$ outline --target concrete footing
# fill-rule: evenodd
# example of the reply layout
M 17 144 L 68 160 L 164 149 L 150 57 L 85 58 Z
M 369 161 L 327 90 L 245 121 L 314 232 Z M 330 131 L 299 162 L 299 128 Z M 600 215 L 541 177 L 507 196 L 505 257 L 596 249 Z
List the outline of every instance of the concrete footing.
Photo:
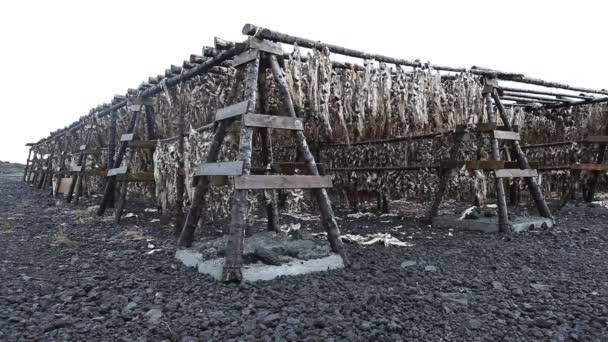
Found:
M 246 237 L 244 243 L 244 264 L 242 270 L 243 280 L 251 282 L 262 280 L 270 280 L 280 276 L 296 275 L 343 268 L 344 264 L 340 256 L 332 253 L 327 242 L 305 239 L 299 239 L 270 232 L 256 233 L 250 237 Z M 196 267 L 200 273 L 208 274 L 217 280 L 221 279 L 224 263 L 224 254 L 226 243 L 226 237 L 203 241 L 194 244 L 192 248 L 177 250 L 175 257 L 185 265 L 191 267 Z M 255 258 L 260 248 L 271 252 L 279 262 L 275 265 L 266 264 Z

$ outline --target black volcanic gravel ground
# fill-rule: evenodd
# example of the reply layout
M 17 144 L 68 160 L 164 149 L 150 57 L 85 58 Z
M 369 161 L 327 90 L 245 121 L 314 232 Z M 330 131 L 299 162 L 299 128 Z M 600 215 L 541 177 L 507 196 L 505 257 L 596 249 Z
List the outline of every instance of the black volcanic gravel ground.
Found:
M 151 221 L 158 218 L 158 213 L 145 213 L 142 207 L 131 210 L 139 217 L 126 218 L 120 226 L 114 226 L 109 213 L 102 219 L 87 214 L 85 203 L 78 207 L 58 205 L 39 190 L 32 189 L 15 177 L 0 177 L 0 341 L 208 341 L 212 340 L 275 341 L 608 341 L 608 284 L 607 249 L 608 209 L 570 206 L 557 216 L 560 225 L 553 230 L 524 233 L 508 238 L 487 234 L 452 232 L 430 228 L 418 222 L 413 215 L 351 219 L 339 210 L 340 224 L 344 233 L 389 232 L 414 246 L 395 247 L 347 245 L 355 265 L 352 269 L 281 278 L 272 281 L 238 285 L 224 285 L 176 262 L 170 227 Z M 318 229 L 317 221 L 302 222 L 304 227 Z M 417 261 L 415 266 L 400 266 L 405 261 Z

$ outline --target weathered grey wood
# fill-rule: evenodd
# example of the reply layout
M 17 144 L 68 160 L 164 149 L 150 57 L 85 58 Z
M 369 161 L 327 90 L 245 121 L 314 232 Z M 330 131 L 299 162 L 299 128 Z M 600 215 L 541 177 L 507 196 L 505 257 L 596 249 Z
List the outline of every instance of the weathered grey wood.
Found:
M 345 265 L 349 268 L 350 262 L 348 256 L 340 237 L 340 231 L 326 189 L 313 189 L 320 211 L 323 225 L 328 235 L 328 240 L 333 251 L 341 256 Z M 296 110 L 289 92 L 289 89 L 285 75 L 278 62 L 277 57 L 273 55 L 268 55 L 272 71 L 274 77 L 288 117 L 297 118 Z M 299 152 L 306 163 L 310 175 L 318 176 L 319 172 L 316 163 L 305 138 L 303 131 L 292 131 L 296 140 Z
M 201 209 L 204 204 L 205 196 L 209 187 L 209 177 L 202 177 L 197 183 L 192 198 L 192 202 L 179 237 L 178 242 L 178 247 L 191 247 L 194 237 L 196 226 L 200 218 Z M 213 140 L 210 145 L 208 154 L 207 155 L 207 162 L 211 163 L 217 160 L 223 142 L 225 137 L 227 122 L 225 121 L 220 121 L 217 126 Z
M 157 140 L 132 140 L 131 142 L 130 140 L 128 145 L 130 148 L 145 149 L 155 149 L 157 145 Z
M 499 160 L 477 160 L 463 161 L 454 160 L 450 161 L 445 161 L 441 163 L 441 168 L 452 169 L 458 169 L 465 168 L 469 170 L 492 170 L 505 168 L 505 161 Z
M 134 173 L 130 173 L 118 174 L 116 176 L 116 181 L 121 182 L 153 182 L 155 181 L 154 174 L 153 172 L 138 172 Z
M 215 121 L 220 121 L 247 113 L 250 101 L 247 100 L 240 102 L 220 109 L 216 112 Z
M 133 140 L 134 138 L 134 133 L 125 133 L 127 134 L 122 134 L 120 140 L 122 142 L 129 142 Z
M 108 204 L 110 198 L 115 190 L 116 181 L 115 177 L 106 177 L 106 185 L 104 189 L 104 195 L 98 209 L 97 214 L 99 216 L 103 215 Z M 128 141 L 121 141 L 120 147 L 118 151 L 114 165 L 119 166 L 121 165 L 128 146 Z M 127 134 L 135 132 L 139 112 L 133 112 L 129 124 L 127 128 Z
M 269 53 L 277 55 L 283 57 L 283 51 L 281 45 L 267 40 L 260 39 L 253 37 L 248 37 L 248 43 L 250 49 L 255 49 Z
M 548 207 L 544 197 L 537 183 L 535 178 L 528 177 L 524 179 L 528 188 L 530 191 L 534 200 L 538 211 L 540 215 L 555 221 Z M 531 168 L 527 158 L 520 146 L 519 141 L 515 140 L 512 144 L 516 159 L 519 164 L 520 169 L 529 169 Z M 496 91 L 493 91 L 491 95 L 498 110 L 504 125 L 510 128 L 511 124 L 506 113 L 506 111 Z
M 121 174 L 126 174 L 128 170 L 128 167 L 127 166 L 115 168 L 108 170 L 107 177 L 110 177 L 115 176 Z
M 509 221 L 507 209 L 506 197 L 503 180 L 495 176 L 495 183 L 497 200 L 498 210 L 499 232 L 504 233 L 512 233 L 512 228 Z M 486 113 L 489 122 L 496 122 L 497 120 L 496 115 L 493 109 L 490 91 L 483 94 L 486 108 Z M 491 157 L 495 160 L 500 160 L 500 152 L 498 142 L 494 135 L 490 138 L 491 152 Z M 490 90 L 494 93 L 494 88 Z
M 128 110 L 130 112 L 139 112 L 144 110 L 144 106 L 140 104 L 129 105 Z
M 246 229 L 247 212 L 248 208 L 247 190 L 235 190 L 233 194 L 233 204 L 231 212 L 231 220 L 229 228 L 225 260 L 223 271 L 223 282 L 240 282 L 242 279 L 242 273 L 241 269 L 242 263 L 243 240 Z M 247 107 L 247 113 L 253 113 L 257 102 L 258 90 L 258 76 L 260 64 L 259 58 L 252 61 L 246 65 L 247 71 L 244 95 L 249 104 Z M 253 128 L 245 126 L 243 121 L 241 121 L 241 133 L 239 145 L 239 160 L 243 161 L 243 166 L 242 175 L 249 175 L 251 166 L 252 141 L 253 135 Z
M 600 171 L 604 171 L 608 170 L 608 164 L 585 163 L 584 163 L 576 163 L 578 164 L 573 164 L 570 169 L 577 170 Z
M 28 174 L 28 168 L 30 168 L 30 160 L 32 152 L 32 148 L 30 148 L 28 152 L 28 156 L 26 162 L 25 169 L 24 167 L 23 180 L 25 183 L 26 179 L 26 178 Z
M 585 197 L 585 202 L 592 202 L 594 198 L 596 189 L 597 189 L 597 184 L 599 180 L 600 174 L 599 170 L 592 171 L 592 176 L 589 182 L 589 190 Z M 598 153 L 596 157 L 596 165 L 600 165 L 604 162 L 607 146 L 604 142 L 599 145 Z M 608 136 L 608 121 L 604 127 L 604 136 Z
M 608 136 L 590 136 L 586 138 L 585 137 L 584 142 L 591 143 L 605 144 L 608 143 Z
M 234 177 L 234 183 L 235 189 L 308 189 L 329 188 L 333 187 L 332 183 L 331 176 L 322 176 L 284 175 L 249 175 Z
M 108 152 L 106 170 L 108 170 L 114 167 L 114 159 L 116 147 L 116 135 L 117 133 L 116 128 L 117 114 L 115 111 L 111 111 L 110 122 L 108 129 Z M 108 198 L 107 206 L 113 209 L 114 205 L 114 192 L 112 192 Z
M 494 139 L 509 140 L 520 140 L 520 134 L 517 132 L 503 131 L 499 130 L 495 130 L 492 132 Z
M 233 176 L 242 175 L 243 169 L 243 161 L 236 161 L 232 162 L 208 163 L 201 163 L 196 169 L 193 176 L 211 176 L 215 175 L 222 176 L 220 175 L 229 176 Z
M 86 150 L 87 146 L 88 145 L 81 145 L 79 148 L 80 151 L 82 151 Z
M 251 50 L 246 51 L 236 56 L 233 60 L 233 67 L 237 67 L 244 64 L 249 62 L 259 57 L 259 50 L 255 49 L 251 49 Z
M 248 127 L 257 127 L 278 129 L 299 130 L 303 130 L 303 124 L 301 119 L 282 116 L 271 115 L 257 114 L 247 114 L 243 116 L 244 125 Z
M 80 165 L 70 165 L 70 170 L 68 171 L 73 172 L 80 172 L 82 170 L 82 166 Z
M 537 170 L 533 169 L 500 169 L 495 171 L 495 177 L 500 178 L 519 178 L 534 177 L 538 177 L 538 173 Z
M 178 171 L 176 174 L 176 220 L 174 228 L 174 236 L 178 238 L 181 233 L 184 222 L 184 213 L 183 209 L 185 184 L 185 177 L 184 170 L 185 166 L 184 162 L 185 144 L 185 116 L 184 112 L 180 110 L 178 117 L 177 130 L 178 134 L 177 149 L 177 165 Z

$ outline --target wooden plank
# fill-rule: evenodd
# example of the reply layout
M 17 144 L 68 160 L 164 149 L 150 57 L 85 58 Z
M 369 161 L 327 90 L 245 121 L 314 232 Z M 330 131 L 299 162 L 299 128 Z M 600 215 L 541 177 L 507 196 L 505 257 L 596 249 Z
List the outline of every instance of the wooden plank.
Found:
M 95 170 L 85 170 L 83 174 L 86 176 L 98 176 L 103 177 L 107 176 L 107 171 L 105 170 L 97 169 Z
M 504 168 L 507 169 L 516 169 L 520 168 L 519 165 L 520 164 L 516 161 L 505 161 L 504 164 Z M 540 167 L 540 163 L 538 162 L 529 162 L 529 168 L 533 169 L 537 169 Z
M 133 105 L 146 105 L 150 106 L 154 104 L 154 102 L 152 98 L 140 97 L 135 97 L 130 99 Z
M 217 110 L 216 114 L 215 121 L 219 121 L 227 119 L 236 116 L 246 114 L 249 106 L 249 102 L 250 101 L 246 100 Z
M 332 181 L 330 176 L 308 176 L 264 175 L 245 175 L 234 177 L 234 183 L 235 189 L 301 189 L 324 188 L 332 188 Z
M 74 165 L 70 165 L 70 172 L 81 172 L 82 168 L 82 166 Z
M 583 140 L 585 141 L 583 142 L 592 143 L 608 143 L 608 136 L 589 136 Z
M 122 142 L 125 141 L 132 141 L 134 137 L 134 133 L 127 133 L 129 134 L 125 134 L 121 135 L 120 141 Z
M 154 182 L 154 173 L 152 172 L 137 172 L 139 173 L 121 174 L 116 176 L 116 180 L 122 182 L 126 181 L 131 182 Z
M 114 176 L 121 174 L 126 174 L 127 172 L 127 168 L 126 166 L 124 167 L 114 168 L 109 170 L 107 173 L 108 178 L 109 177 Z
M 255 59 L 259 56 L 259 50 L 255 49 L 251 49 L 253 50 L 248 50 L 234 57 L 232 67 L 236 67 L 249 62 Z
M 582 170 L 599 171 L 603 171 L 608 170 L 608 164 L 585 163 L 577 163 L 579 164 L 575 164 L 571 165 L 571 169 L 576 170 Z
M 83 144 L 83 146 L 82 144 L 79 148 L 80 151 L 82 151 L 86 150 L 87 146 Z
M 149 149 L 155 149 L 157 145 L 157 141 L 155 140 L 133 140 L 128 143 L 128 146 L 132 148 Z
M 235 161 L 233 162 L 203 163 L 198 165 L 194 173 L 194 176 L 235 176 L 242 175 L 243 169 L 243 161 Z
M 61 178 L 59 182 L 59 185 L 57 189 L 57 193 L 61 193 L 64 194 L 68 192 L 72 179 L 71 177 L 66 177 L 68 178 Z
M 278 55 L 282 57 L 283 55 L 283 51 L 281 46 L 279 43 L 275 43 L 267 40 L 264 40 L 249 36 L 248 39 L 249 49 L 255 49 L 273 54 Z
M 131 112 L 139 112 L 144 110 L 144 106 L 139 104 L 128 105 L 128 111 Z
M 500 178 L 521 178 L 535 177 L 539 176 L 537 170 L 533 169 L 502 169 L 500 170 L 496 170 L 495 173 L 495 177 Z
M 302 119 L 283 116 L 270 115 L 258 114 L 245 114 L 243 118 L 245 126 L 252 127 L 261 127 L 279 129 L 299 130 L 303 130 L 303 124 Z
M 496 139 L 509 140 L 520 140 L 520 134 L 517 132 L 506 131 L 494 130 L 492 133 L 494 138 Z
M 505 161 L 499 160 L 481 160 L 463 161 L 453 160 L 451 161 L 445 161 L 441 163 L 441 168 L 448 169 L 460 169 L 464 167 L 469 170 L 492 170 L 501 169 L 505 168 Z

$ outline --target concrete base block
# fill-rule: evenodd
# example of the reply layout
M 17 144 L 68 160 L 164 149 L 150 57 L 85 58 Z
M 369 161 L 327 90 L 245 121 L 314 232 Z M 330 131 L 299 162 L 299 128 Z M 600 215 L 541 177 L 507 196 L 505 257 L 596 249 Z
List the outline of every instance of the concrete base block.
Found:
M 488 233 L 495 233 L 499 231 L 498 224 L 498 217 L 483 217 L 476 219 L 459 219 L 456 217 L 449 216 L 439 216 L 433 219 L 433 226 L 443 228 L 452 228 L 477 231 Z M 520 232 L 528 230 L 533 226 L 536 229 L 541 229 L 543 224 L 550 228 L 554 225 L 551 220 L 547 218 L 536 216 L 528 216 L 526 217 L 515 217 L 511 219 L 510 223 L 514 232 Z
M 255 234 L 251 237 L 244 238 L 244 255 L 250 255 L 255 252 L 256 248 L 264 248 L 272 251 L 277 254 L 282 263 L 278 265 L 270 265 L 257 261 L 246 263 L 242 267 L 243 280 L 251 282 L 262 280 L 270 280 L 283 275 L 296 275 L 345 268 L 340 256 L 332 253 L 327 242 L 320 242 L 312 240 L 301 240 L 269 232 Z M 185 265 L 191 267 L 197 267 L 198 272 L 210 275 L 217 280 L 221 279 L 224 263 L 224 249 L 226 245 L 226 236 L 222 238 L 198 242 L 191 248 L 179 249 L 174 256 Z M 245 262 L 250 258 L 244 257 Z

